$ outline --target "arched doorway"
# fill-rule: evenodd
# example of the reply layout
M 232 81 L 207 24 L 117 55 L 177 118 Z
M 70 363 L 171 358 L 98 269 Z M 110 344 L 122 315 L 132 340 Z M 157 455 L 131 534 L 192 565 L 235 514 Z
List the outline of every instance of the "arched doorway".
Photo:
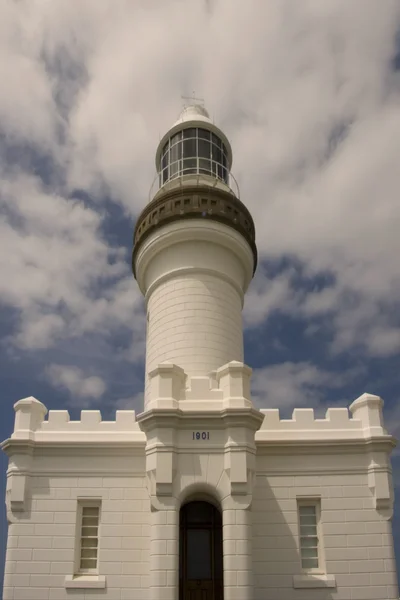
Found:
M 203 501 L 193 501 L 182 506 L 180 512 L 180 550 L 179 573 L 179 600 L 223 600 L 223 559 L 222 536 L 222 518 L 220 512 L 210 503 Z

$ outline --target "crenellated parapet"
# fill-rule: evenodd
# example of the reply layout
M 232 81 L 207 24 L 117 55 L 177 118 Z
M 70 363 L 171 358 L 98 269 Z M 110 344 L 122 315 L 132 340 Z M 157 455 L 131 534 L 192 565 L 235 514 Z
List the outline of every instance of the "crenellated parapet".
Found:
M 256 436 L 257 443 L 282 441 L 286 443 L 295 442 L 331 442 L 335 440 L 342 442 L 353 440 L 364 440 L 375 439 L 393 443 L 393 438 L 387 432 L 384 426 L 382 410 L 383 406 L 383 401 L 380 397 L 365 393 L 353 402 L 349 408 L 328 408 L 325 418 L 315 418 L 313 408 L 295 408 L 290 419 L 281 419 L 279 409 L 260 409 L 265 418 L 262 425 Z
M 80 420 L 71 420 L 69 412 L 65 410 L 48 410 L 43 404 L 33 397 L 18 401 L 14 406 L 15 414 L 15 425 L 9 442 L 31 442 L 37 444 L 55 443 L 54 444 L 65 442 L 72 443 L 121 442 L 144 444 L 144 438 L 137 423 L 135 411 L 131 410 L 116 410 L 116 418 L 112 421 L 103 420 L 100 410 L 82 410 Z
M 364 393 L 347 408 L 329 408 L 324 418 L 315 418 L 313 408 L 295 408 L 290 419 L 281 419 L 279 409 L 261 409 L 262 423 L 255 436 L 257 445 L 270 444 L 277 442 L 318 442 L 374 440 L 396 444 L 385 428 L 382 411 L 383 401 L 380 397 Z M 185 415 L 199 410 L 215 413 L 229 409 L 254 409 L 251 401 L 250 390 L 251 369 L 242 363 L 233 361 L 204 377 L 193 377 L 188 380 L 183 370 L 175 365 L 168 363 L 161 364 L 150 373 L 153 398 L 148 410 L 160 410 L 177 409 Z M 66 441 L 107 442 L 117 441 L 143 444 L 145 440 L 134 410 L 116 410 L 115 420 L 103 420 L 100 410 L 82 410 L 80 420 L 71 420 L 68 410 L 49 410 L 34 397 L 19 400 L 14 406 L 15 414 L 15 425 L 10 440 L 41 443 Z

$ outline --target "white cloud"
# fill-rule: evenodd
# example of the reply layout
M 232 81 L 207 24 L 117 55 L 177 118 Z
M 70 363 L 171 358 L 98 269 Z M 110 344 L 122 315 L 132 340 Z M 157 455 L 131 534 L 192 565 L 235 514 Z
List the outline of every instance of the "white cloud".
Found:
M 283 311 L 285 306 L 288 310 L 293 296 L 293 293 L 290 283 L 290 273 L 286 272 L 272 279 L 265 274 L 262 269 L 262 265 L 260 265 L 256 274 L 253 282 L 246 295 L 243 315 L 245 325 L 251 326 L 259 324 L 275 310 L 279 309 Z
M 389 405 L 384 408 L 385 425 L 390 434 L 394 435 L 397 439 L 400 438 L 400 404 L 397 399 Z M 400 465 L 400 448 L 398 445 L 393 454 L 399 461 L 399 467 Z M 399 482 L 400 484 L 400 477 Z
M 306 319 L 325 318 L 325 327 L 332 330 L 332 352 L 361 348 L 373 357 L 394 354 L 400 349 L 400 330 L 393 315 L 400 289 L 398 262 L 400 240 L 398 235 L 400 172 L 397 165 L 400 152 L 400 77 L 391 71 L 395 34 L 400 25 L 400 8 L 397 0 L 323 0 L 269 0 L 164 1 L 86 0 L 79 2 L 22 0 L 2 3 L 0 31 L 0 72 L 5 92 L 0 95 L 0 131 L 4 157 L 0 185 L 0 298 L 2 303 L 17 309 L 20 319 L 11 340 L 24 348 L 50 347 L 64 339 L 95 331 L 108 335 L 124 327 L 133 337 L 128 355 L 132 361 L 142 357 L 144 348 L 143 303 L 128 269 L 128 258 L 123 249 L 111 247 L 101 232 L 104 194 L 124 208 L 128 219 L 145 205 L 154 172 L 154 152 L 160 137 L 178 115 L 181 94 L 195 91 L 205 97 L 207 107 L 231 140 L 234 151 L 234 173 L 239 181 L 243 198 L 255 217 L 260 260 L 294 255 L 308 277 L 327 271 L 333 276 L 330 288 L 298 291 L 288 270 L 269 281 L 262 268 L 248 295 L 245 312 L 246 324 L 256 326 L 277 309 Z M 31 161 L 20 159 L 19 149 L 28 147 L 51 162 L 48 186 L 41 182 Z M 69 199 L 74 187 L 85 191 L 93 201 L 90 208 Z M 10 148 L 15 150 L 16 161 L 9 158 Z M 197 37 L 188 23 L 196 23 Z
M 123 398 L 118 399 L 113 403 L 117 410 L 136 410 L 137 414 L 143 411 L 144 397 L 144 392 L 140 392 L 135 395 Z
M 283 409 L 288 409 L 303 406 L 313 407 L 318 405 L 322 398 L 322 390 L 332 383 L 334 375 L 319 369 L 314 365 L 307 362 L 294 363 L 289 361 L 259 369 L 253 370 L 252 382 L 253 400 L 259 407 L 266 408 L 279 407 Z
M 77 367 L 53 364 L 48 367 L 46 372 L 49 380 L 54 386 L 63 388 L 68 390 L 73 398 L 71 404 L 79 404 L 79 406 L 87 406 L 91 400 L 100 398 L 106 392 L 106 384 L 99 376 L 90 376 L 86 377 L 83 371 Z M 75 398 L 80 401 L 76 403 Z
M 322 409 L 329 406 L 326 400 L 326 393 L 328 389 L 340 390 L 362 373 L 359 367 L 352 368 L 342 372 L 340 374 L 322 369 L 307 361 L 299 362 L 288 362 L 276 364 L 254 370 L 252 377 L 252 388 L 253 400 L 259 408 L 280 408 L 287 412 L 294 408 L 303 406 Z M 335 404 L 349 405 L 356 398 L 344 399 L 339 396 Z
M 37 177 L 18 172 L 13 174 L 4 173 L 0 183 L 0 206 L 3 210 L 3 216 L 0 222 L 0 295 L 2 302 L 12 306 L 20 312 L 19 325 L 13 341 L 25 348 L 41 348 L 50 346 L 61 338 L 78 336 L 88 331 L 100 330 L 107 331 L 111 328 L 125 326 L 135 319 L 137 333 L 141 335 L 144 323 L 141 298 L 130 273 L 128 258 L 124 249 L 109 247 L 100 231 L 102 219 L 98 213 L 79 202 L 69 200 L 44 186 Z

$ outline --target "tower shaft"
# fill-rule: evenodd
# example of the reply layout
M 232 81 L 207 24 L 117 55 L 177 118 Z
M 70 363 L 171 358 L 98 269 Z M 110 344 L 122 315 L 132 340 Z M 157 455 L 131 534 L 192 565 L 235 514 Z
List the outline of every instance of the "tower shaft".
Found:
M 159 364 L 165 361 L 171 362 L 183 368 L 187 376 L 206 375 L 232 360 L 243 361 L 242 310 L 247 267 L 251 266 L 252 256 L 239 234 L 228 227 L 208 221 L 194 219 L 187 222 L 177 222 L 164 226 L 162 241 L 157 234 L 150 237 L 143 247 L 141 257 L 147 253 L 155 253 L 147 269 L 146 290 L 148 325 L 146 351 L 146 375 Z M 168 250 L 155 252 L 157 245 L 168 240 Z M 149 391 L 146 384 L 146 396 Z

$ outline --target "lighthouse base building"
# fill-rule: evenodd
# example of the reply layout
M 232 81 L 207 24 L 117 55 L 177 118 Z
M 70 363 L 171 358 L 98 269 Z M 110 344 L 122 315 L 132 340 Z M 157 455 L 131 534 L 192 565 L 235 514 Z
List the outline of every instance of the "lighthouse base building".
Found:
M 68 412 L 49 410 L 35 397 L 15 403 L 15 429 L 2 446 L 9 458 L 6 499 L 9 526 L 3 600 L 399 600 L 392 534 L 393 496 L 390 457 L 395 441 L 384 428 L 381 398 L 364 393 L 347 408 L 329 408 L 324 419 L 316 419 L 311 408 L 294 409 L 291 419 L 282 419 L 278 408 L 257 409 L 251 399 L 251 369 L 244 364 L 241 313 L 244 295 L 257 263 L 253 220 L 230 186 L 231 148 L 223 133 L 212 123 L 203 107 L 189 107 L 160 143 L 156 158 L 160 189 L 138 218 L 134 237 L 133 272 L 145 298 L 147 314 L 145 397 L 143 412 L 117 411 L 114 421 L 104 421 L 97 410 L 82 410 L 80 421 L 71 421 Z
M 67 411 L 49 411 L 34 397 L 17 402 L 15 431 L 3 447 L 10 459 L 6 499 L 9 528 L 3 600 L 259 600 L 398 599 L 392 532 L 393 492 L 388 454 L 393 444 L 382 423 L 382 400 L 365 393 L 347 409 L 328 409 L 325 419 L 315 419 L 311 409 L 296 409 L 290 420 L 281 420 L 277 409 L 255 410 L 249 394 L 250 368 L 235 361 L 221 368 L 213 381 L 207 377 L 192 378 L 183 388 L 184 372 L 173 364 L 162 364 L 150 374 L 155 406 L 138 416 L 132 411 L 117 411 L 116 421 L 102 421 L 99 411 L 82 411 L 80 421 L 70 421 Z

